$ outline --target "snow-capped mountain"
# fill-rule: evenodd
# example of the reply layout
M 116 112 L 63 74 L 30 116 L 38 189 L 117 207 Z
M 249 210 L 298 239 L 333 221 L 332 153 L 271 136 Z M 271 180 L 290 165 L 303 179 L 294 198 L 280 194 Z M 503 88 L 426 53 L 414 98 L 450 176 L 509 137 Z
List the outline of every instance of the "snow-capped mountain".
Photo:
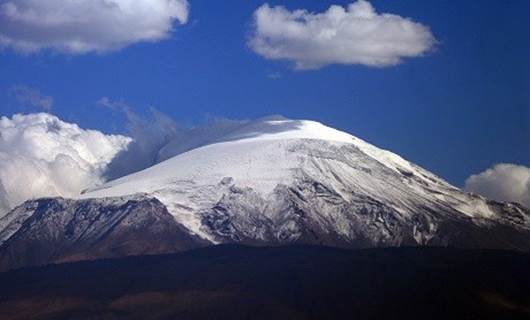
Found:
M 86 191 L 75 200 L 47 199 L 61 203 L 61 210 L 43 209 L 40 201 L 30 201 L 17 208 L 0 220 L 0 252 L 8 251 L 30 238 L 49 238 L 53 233 L 55 242 L 67 236 L 59 231 L 68 225 L 93 224 L 84 222 L 85 206 L 98 213 L 91 218 L 104 228 L 113 229 L 119 219 L 112 218 L 122 209 L 110 203 L 133 197 L 134 202 L 125 202 L 128 208 L 144 201 L 160 201 L 174 219 L 175 227 L 190 236 L 190 246 L 231 242 L 261 245 L 274 245 L 290 243 L 307 243 L 349 247 L 399 246 L 404 245 L 443 245 L 530 250 L 530 211 L 518 204 L 497 202 L 464 192 L 429 172 L 388 151 L 382 150 L 358 138 L 313 121 L 270 117 L 223 127 L 218 132 L 207 131 L 207 135 L 192 136 L 186 146 L 169 144 L 162 152 L 176 155 L 152 167 L 110 182 L 96 189 Z M 60 217 L 70 222 L 55 225 L 48 222 L 45 229 L 39 216 L 55 210 L 61 212 Z M 83 234 L 91 228 L 68 234 L 75 243 L 84 244 Z M 136 211 L 138 215 L 151 214 L 148 207 Z M 134 229 L 135 219 L 129 219 L 125 227 Z M 168 252 L 183 249 L 174 245 L 165 247 Z M 52 256 L 38 263 L 61 260 Z M 127 238 L 119 238 L 124 244 Z

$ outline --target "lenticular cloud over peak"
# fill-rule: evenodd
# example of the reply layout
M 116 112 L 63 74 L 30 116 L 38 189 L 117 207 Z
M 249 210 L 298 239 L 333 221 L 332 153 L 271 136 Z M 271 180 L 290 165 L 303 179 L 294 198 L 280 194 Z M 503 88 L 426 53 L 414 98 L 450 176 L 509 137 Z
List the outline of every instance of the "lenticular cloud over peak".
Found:
M 103 172 L 111 160 L 131 142 L 130 138 L 118 135 L 106 135 L 98 131 L 81 129 L 78 125 L 65 122 L 54 116 L 46 113 L 24 115 L 20 114 L 15 115 L 11 118 L 5 117 L 0 117 L 0 216 L 5 213 L 5 209 L 10 209 L 28 199 L 49 196 L 64 196 L 69 197 L 79 194 L 83 189 L 95 186 L 103 182 Z
M 149 41 L 158 41 L 169 37 L 175 22 L 184 24 L 188 22 L 189 6 L 187 0 L 78 0 L 74 1 L 52 0 L 9 0 L 0 3 L 0 47 L 9 47 L 21 52 L 36 52 L 43 49 L 50 49 L 60 52 L 71 54 L 80 54 L 90 52 L 103 52 L 120 49 L 134 43 Z
M 325 12 L 315 13 L 304 10 L 297 10 L 291 11 L 282 6 L 271 7 L 267 4 L 262 5 L 254 13 L 254 29 L 249 40 L 250 47 L 258 54 L 268 59 L 277 60 L 284 60 L 293 62 L 298 69 L 315 69 L 332 64 L 352 65 L 356 64 L 374 67 L 384 67 L 398 64 L 405 58 L 421 56 L 431 49 L 437 41 L 428 27 L 411 19 L 388 13 L 378 13 L 368 1 L 359 0 L 344 7 L 332 4 Z

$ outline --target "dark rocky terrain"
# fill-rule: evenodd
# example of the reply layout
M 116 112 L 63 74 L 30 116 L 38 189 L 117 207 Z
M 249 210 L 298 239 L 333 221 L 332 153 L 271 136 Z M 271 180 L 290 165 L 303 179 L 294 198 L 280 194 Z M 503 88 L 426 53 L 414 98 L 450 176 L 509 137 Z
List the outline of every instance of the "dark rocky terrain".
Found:
M 530 319 L 530 255 L 511 251 L 469 250 L 446 248 L 402 248 L 350 250 L 303 246 L 268 247 L 264 248 L 223 245 L 168 255 L 143 256 L 27 268 L 0 274 L 0 319 L 275 319 Z
M 191 235 L 181 227 L 158 200 L 152 198 L 132 197 L 101 200 L 71 200 L 59 198 L 43 199 L 27 202 L 11 213 L 21 221 L 13 220 L 0 234 L 0 241 L 3 235 L 6 239 L 0 246 L 0 271 L 33 265 L 42 265 L 52 263 L 147 254 L 170 253 L 203 246 L 205 242 Z M 33 213 L 20 219 L 17 209 Z M 10 220 L 9 215 L 0 221 Z M 10 235 L 11 226 L 15 231 Z
M 129 197 L 77 200 L 58 198 L 47 198 L 29 201 L 18 207 L 0 220 L 6 226 L 0 232 L 0 272 L 22 267 L 43 265 L 54 263 L 113 258 L 138 255 L 174 253 L 215 244 L 198 237 L 178 223 L 159 200 L 145 195 L 137 195 Z M 321 211 L 313 205 L 330 195 L 323 192 L 313 197 L 314 190 L 303 195 L 296 196 L 292 190 L 284 190 L 281 203 L 283 214 L 276 223 L 256 210 L 243 205 L 254 202 L 240 199 L 246 195 L 243 191 L 221 199 L 212 210 L 204 213 L 203 224 L 218 235 L 218 242 L 258 246 L 296 245 L 320 245 L 352 249 L 380 247 L 429 246 L 530 251 L 530 231 L 508 222 L 501 223 L 497 220 L 485 220 L 480 226 L 464 215 L 455 215 L 445 211 L 435 212 L 425 211 L 423 215 L 439 221 L 436 232 L 426 242 L 419 242 L 412 236 L 422 223 L 428 224 L 428 220 L 421 220 L 422 216 L 415 216 L 411 221 L 402 219 L 391 211 L 387 211 L 375 201 L 371 207 L 365 204 L 360 208 L 343 205 L 335 205 L 341 216 L 347 217 L 355 228 L 355 238 L 347 241 L 337 233 L 334 227 L 324 228 L 315 220 L 312 213 Z M 499 203 L 504 211 L 504 220 L 521 215 L 522 207 L 512 207 Z M 283 231 L 277 229 L 276 225 L 291 226 Z

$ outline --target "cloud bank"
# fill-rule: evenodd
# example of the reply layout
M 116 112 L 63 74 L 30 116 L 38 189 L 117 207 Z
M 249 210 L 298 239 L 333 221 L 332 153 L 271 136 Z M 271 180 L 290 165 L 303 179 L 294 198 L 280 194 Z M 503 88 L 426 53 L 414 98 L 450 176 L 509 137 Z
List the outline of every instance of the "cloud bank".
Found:
M 78 0 L 74 1 L 54 0 L 10 0 L 0 3 L 0 46 L 13 48 L 17 51 L 27 53 L 36 52 L 43 49 L 52 49 L 60 52 L 72 54 L 80 54 L 90 52 L 103 52 L 120 49 L 134 43 L 140 42 L 161 40 L 169 37 L 175 21 L 184 24 L 188 21 L 189 5 L 186 0 Z
M 530 208 L 530 168 L 524 166 L 512 164 L 498 164 L 493 167 L 479 174 L 470 176 L 466 181 L 465 186 L 466 191 L 473 192 L 495 200 L 502 201 L 517 202 L 529 208 Z
M 332 64 L 352 65 L 356 64 L 375 67 L 382 67 L 395 65 L 401 62 L 403 58 L 415 57 L 423 55 L 433 47 L 436 42 L 435 38 L 428 27 L 398 15 L 387 13 L 378 14 L 370 3 L 364 0 L 359 0 L 345 7 L 333 5 L 326 11 L 322 13 L 312 13 L 305 10 L 297 10 L 291 11 L 281 6 L 272 7 L 267 4 L 262 5 L 254 13 L 254 26 L 249 41 L 249 45 L 255 52 L 268 59 L 292 61 L 297 69 L 315 69 Z
M 77 125 L 64 122 L 52 115 L 43 113 L 25 115 L 19 114 L 10 118 L 0 117 L 0 217 L 4 213 L 6 208 L 13 208 L 28 199 L 49 196 L 60 196 L 71 197 L 76 195 L 85 188 L 94 186 L 103 182 L 103 174 L 108 164 L 115 156 L 119 152 L 127 147 L 131 139 L 123 136 L 115 135 L 106 135 L 98 131 L 81 129 Z
M 10 89 L 10 93 L 21 105 L 35 107 L 41 109 L 45 111 L 51 111 L 54 101 L 52 97 L 44 95 L 37 89 L 26 86 L 15 86 Z

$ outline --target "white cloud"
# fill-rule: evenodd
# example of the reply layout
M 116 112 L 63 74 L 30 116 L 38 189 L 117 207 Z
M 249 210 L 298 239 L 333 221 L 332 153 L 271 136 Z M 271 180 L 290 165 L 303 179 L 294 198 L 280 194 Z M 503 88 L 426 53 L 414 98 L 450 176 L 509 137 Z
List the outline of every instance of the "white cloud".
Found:
M 98 131 L 81 129 L 76 124 L 66 123 L 56 117 L 46 113 L 24 115 L 20 114 L 9 117 L 0 117 L 0 208 L 11 208 L 28 199 L 49 196 L 63 196 L 70 197 L 75 195 L 86 188 L 94 186 L 103 182 L 103 174 L 108 164 L 118 152 L 126 148 L 132 139 L 123 136 L 115 135 L 106 135 Z
M 477 193 L 492 199 L 500 201 L 504 201 L 517 202 L 530 208 L 530 168 L 521 165 L 509 164 L 498 164 L 493 167 L 479 174 L 470 176 L 466 181 L 465 186 L 466 191 Z
M 340 64 L 349 65 L 356 64 L 379 67 L 395 65 L 401 62 L 403 58 L 421 56 L 432 48 L 436 41 L 429 28 L 421 24 L 394 14 L 384 13 L 378 14 L 369 2 L 363 0 L 359 0 L 345 7 L 333 5 L 323 13 L 312 13 L 305 10 L 297 10 L 291 11 L 281 6 L 272 7 L 267 4 L 262 5 L 254 13 L 254 28 L 249 41 L 250 47 L 257 53 L 268 59 L 293 61 L 297 69 L 314 69 L 333 64 Z
M 37 89 L 32 88 L 27 86 L 15 86 L 10 89 L 10 93 L 20 104 L 42 109 L 46 111 L 50 111 L 52 107 L 54 102 L 52 97 L 44 95 Z
M 0 3 L 0 47 L 10 47 L 21 52 L 34 52 L 44 49 L 52 49 L 63 53 L 76 54 L 91 52 L 102 52 L 119 49 L 134 43 L 146 41 L 156 41 L 170 37 L 175 20 L 184 25 L 188 21 L 189 6 L 187 0 L 44 0 L 8 0 Z

